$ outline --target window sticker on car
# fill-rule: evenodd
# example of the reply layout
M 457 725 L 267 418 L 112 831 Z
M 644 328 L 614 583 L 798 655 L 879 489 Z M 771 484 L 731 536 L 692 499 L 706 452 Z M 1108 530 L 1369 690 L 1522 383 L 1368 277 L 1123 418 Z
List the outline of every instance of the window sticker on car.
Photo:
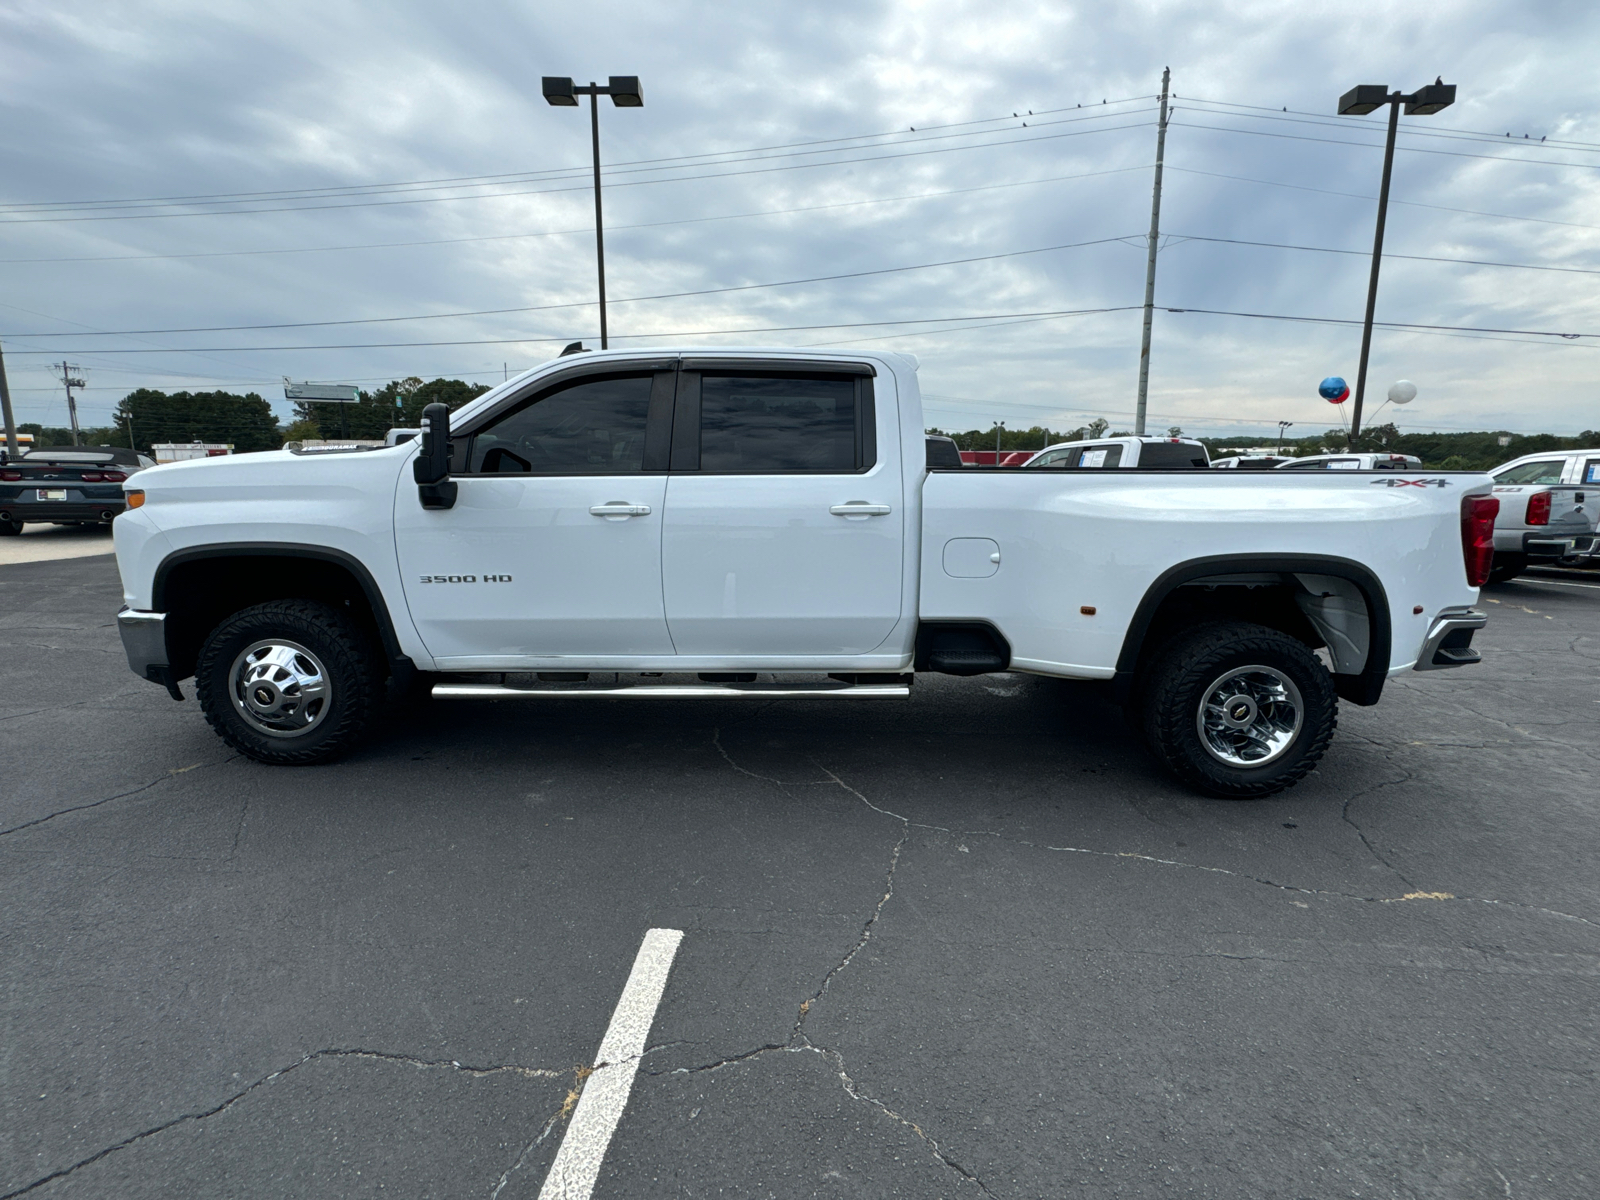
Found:
M 1328 462 L 1327 467 L 1332 470 L 1355 470 L 1360 468 L 1360 461 L 1355 459 L 1343 459 L 1341 460 L 1332 460 Z
M 1586 464 L 1586 469 L 1583 478 L 1583 483 L 1600 483 L 1600 461 L 1592 460 Z
M 1099 468 L 1104 466 L 1108 451 L 1104 449 L 1084 451 L 1080 459 L 1080 467 L 1089 468 Z

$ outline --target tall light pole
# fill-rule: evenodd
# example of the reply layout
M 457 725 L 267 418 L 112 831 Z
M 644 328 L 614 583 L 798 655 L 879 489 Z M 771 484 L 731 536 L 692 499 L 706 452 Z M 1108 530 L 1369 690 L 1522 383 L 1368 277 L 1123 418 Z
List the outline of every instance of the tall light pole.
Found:
M 592 82 L 587 86 L 575 86 L 571 77 L 542 77 L 542 94 L 551 106 L 577 107 L 579 94 L 590 98 L 597 255 L 601 350 L 608 349 L 599 138 L 598 129 L 598 95 L 609 95 L 615 107 L 642 107 L 644 102 L 638 77 L 624 77 L 610 76 L 605 87 Z
M 1339 115 L 1367 115 L 1386 103 L 1390 108 L 1371 268 L 1350 434 L 1350 450 L 1355 451 L 1360 434 L 1362 411 L 1381 259 L 1384 232 L 1400 104 L 1405 103 L 1407 115 L 1432 115 L 1451 105 L 1455 100 L 1456 86 L 1443 84 L 1441 78 L 1409 95 L 1390 91 L 1387 85 L 1357 85 L 1341 97 L 1338 107 Z
M 1276 450 L 1281 453 L 1283 441 L 1286 429 L 1292 426 L 1295 423 L 1287 421 L 1278 421 L 1278 438 Z

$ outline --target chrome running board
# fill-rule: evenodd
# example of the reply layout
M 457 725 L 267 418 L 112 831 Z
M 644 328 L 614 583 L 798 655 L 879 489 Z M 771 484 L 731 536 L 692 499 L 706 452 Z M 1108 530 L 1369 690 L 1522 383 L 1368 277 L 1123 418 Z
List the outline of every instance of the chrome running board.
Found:
M 577 686 L 549 686 L 515 687 L 502 684 L 440 683 L 433 685 L 432 696 L 437 699 L 571 699 L 580 698 L 635 699 L 722 699 L 767 700 L 787 698 L 856 699 L 904 698 L 910 695 L 910 684 L 844 684 L 831 682 L 826 684 L 784 683 L 715 684 L 703 683 L 676 685 L 646 684 L 597 687 Z

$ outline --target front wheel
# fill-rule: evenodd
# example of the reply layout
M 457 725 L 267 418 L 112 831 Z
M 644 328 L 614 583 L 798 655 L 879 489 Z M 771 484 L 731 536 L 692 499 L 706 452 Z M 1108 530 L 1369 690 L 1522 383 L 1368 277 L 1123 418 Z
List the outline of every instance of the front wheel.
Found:
M 206 638 L 197 663 L 195 680 L 198 698 L 209 723 L 228 744 L 256 761 L 278 765 L 310 764 L 329 760 L 349 749 L 381 706 L 384 698 L 383 678 L 374 641 L 340 611 L 312 601 L 289 600 L 261 604 L 228 617 Z
M 1286 634 L 1264 626 L 1242 623 L 1216 623 L 1200 626 L 1169 641 L 1156 652 L 1145 676 L 1140 708 L 1141 726 L 1152 753 L 1185 783 L 1218 798 L 1250 799 L 1267 796 L 1294 785 L 1315 766 L 1327 749 L 1337 723 L 1337 699 L 1330 674 L 1307 646 Z

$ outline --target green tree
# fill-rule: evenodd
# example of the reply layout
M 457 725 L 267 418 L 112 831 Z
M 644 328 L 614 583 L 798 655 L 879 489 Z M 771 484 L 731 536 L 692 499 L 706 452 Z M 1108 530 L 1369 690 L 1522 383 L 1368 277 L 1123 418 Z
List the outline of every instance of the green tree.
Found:
M 131 428 L 139 450 L 150 454 L 153 444 L 193 442 L 231 443 L 239 453 L 276 449 L 281 443 L 280 432 L 269 403 L 257 393 L 241 395 L 221 391 L 168 393 L 151 389 L 139 389 L 127 395 L 118 406 L 115 419 L 122 430 Z
M 490 390 L 487 385 L 465 383 L 460 380 L 437 379 L 427 382 L 414 376 L 393 381 L 375 390 L 361 392 L 359 401 L 351 404 L 295 402 L 296 421 L 313 422 L 321 432 L 318 436 L 329 439 L 344 436 L 362 439 L 381 439 L 391 428 L 414 428 L 420 423 L 422 410 L 427 403 L 444 402 L 453 410 Z
M 320 440 L 322 435 L 320 429 L 314 422 L 307 420 L 296 420 L 283 430 L 283 439 L 285 443 L 295 441 Z

